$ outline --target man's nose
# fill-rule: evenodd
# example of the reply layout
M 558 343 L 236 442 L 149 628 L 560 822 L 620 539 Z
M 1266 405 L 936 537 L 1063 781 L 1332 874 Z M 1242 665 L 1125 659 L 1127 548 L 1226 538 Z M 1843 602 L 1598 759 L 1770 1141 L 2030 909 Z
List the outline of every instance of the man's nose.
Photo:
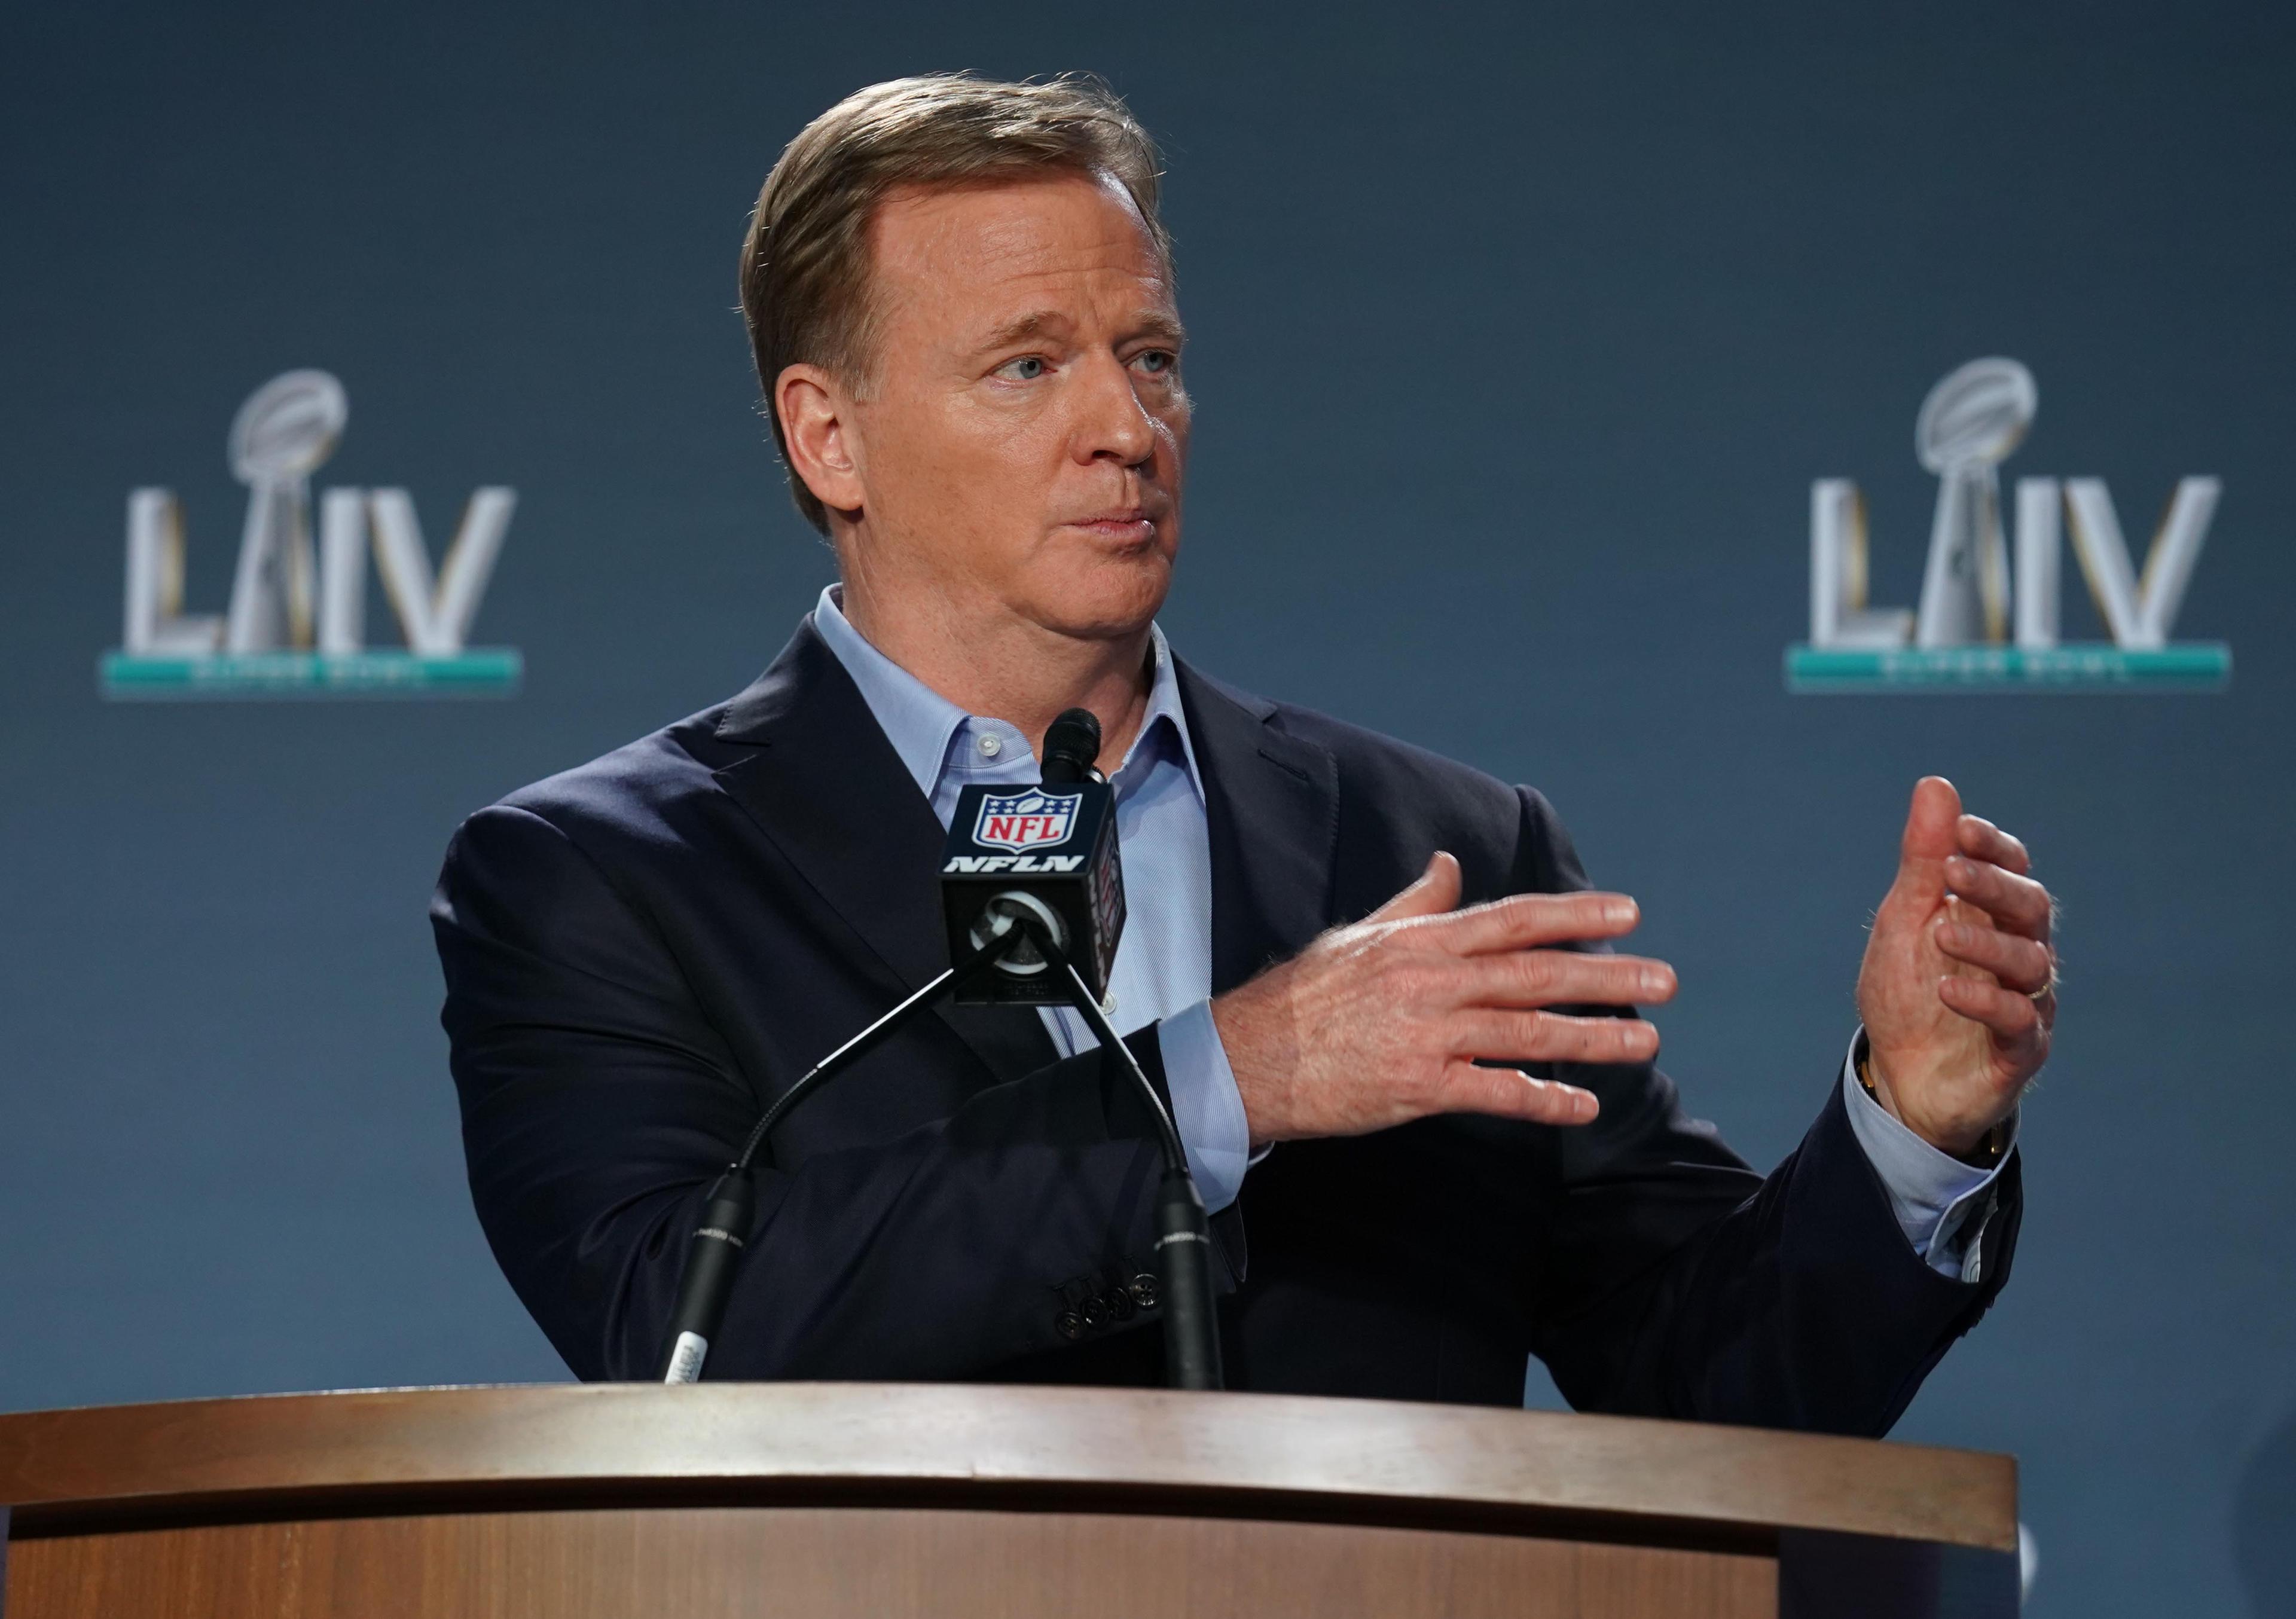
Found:
M 1073 448 L 1078 462 L 1087 462 L 1106 458 L 1129 468 L 1151 459 L 1156 444 L 1155 425 L 1137 397 L 1130 370 L 1112 355 L 1100 355 L 1084 368 Z

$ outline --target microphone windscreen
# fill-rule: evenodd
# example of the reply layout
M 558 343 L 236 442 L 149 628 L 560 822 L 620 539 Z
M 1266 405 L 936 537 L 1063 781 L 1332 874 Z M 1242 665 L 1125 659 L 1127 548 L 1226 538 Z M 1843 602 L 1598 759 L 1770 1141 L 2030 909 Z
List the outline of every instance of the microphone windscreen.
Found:
M 1087 709 L 1074 707 L 1062 713 L 1048 729 L 1044 745 L 1042 779 L 1047 784 L 1068 785 L 1088 780 L 1101 749 L 1102 732 L 1098 719 Z

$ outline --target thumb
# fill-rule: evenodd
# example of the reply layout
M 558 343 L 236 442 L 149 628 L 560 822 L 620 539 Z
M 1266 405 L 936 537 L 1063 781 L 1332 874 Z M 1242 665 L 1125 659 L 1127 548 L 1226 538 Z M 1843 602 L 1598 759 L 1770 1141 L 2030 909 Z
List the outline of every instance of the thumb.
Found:
M 1941 863 L 1956 852 L 1956 829 L 1961 812 L 1961 800 L 1953 784 L 1940 776 L 1928 776 L 1919 780 L 1915 788 L 1901 845 L 1901 869 L 1921 863 Z
M 1436 851 L 1421 877 L 1376 910 L 1365 920 L 1375 922 L 1392 921 L 1447 912 L 1457 908 L 1464 887 L 1459 862 L 1447 851 Z

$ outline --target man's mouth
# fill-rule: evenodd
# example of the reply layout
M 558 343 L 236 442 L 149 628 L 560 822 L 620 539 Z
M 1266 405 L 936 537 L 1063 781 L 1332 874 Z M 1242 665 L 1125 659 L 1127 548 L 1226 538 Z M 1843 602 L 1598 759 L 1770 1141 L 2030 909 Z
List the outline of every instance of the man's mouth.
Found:
M 1154 537 L 1157 515 L 1145 506 L 1110 509 L 1071 520 L 1067 526 L 1083 530 L 1097 538 L 1114 543 L 1145 543 Z

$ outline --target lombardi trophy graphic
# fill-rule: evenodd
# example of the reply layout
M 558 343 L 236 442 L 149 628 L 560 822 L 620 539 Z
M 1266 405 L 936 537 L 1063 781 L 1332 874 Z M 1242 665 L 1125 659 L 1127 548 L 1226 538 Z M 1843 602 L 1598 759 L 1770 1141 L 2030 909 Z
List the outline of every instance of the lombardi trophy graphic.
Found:
M 1916 453 L 1923 465 L 1939 478 L 1931 541 L 1916 624 L 1915 642 L 1925 649 L 2002 641 L 2007 630 L 2009 584 L 1997 468 L 2021 442 L 2037 412 L 2037 388 L 2030 371 L 2012 359 L 1988 358 L 1970 362 L 1938 382 L 1923 404 L 1916 422 Z
M 348 421 L 348 403 L 340 383 L 326 372 L 300 369 L 275 377 L 247 399 L 234 420 L 229 444 L 233 471 L 250 492 L 228 619 L 226 650 L 243 653 L 311 646 L 314 641 L 315 558 L 309 527 L 309 475 L 331 456 Z

